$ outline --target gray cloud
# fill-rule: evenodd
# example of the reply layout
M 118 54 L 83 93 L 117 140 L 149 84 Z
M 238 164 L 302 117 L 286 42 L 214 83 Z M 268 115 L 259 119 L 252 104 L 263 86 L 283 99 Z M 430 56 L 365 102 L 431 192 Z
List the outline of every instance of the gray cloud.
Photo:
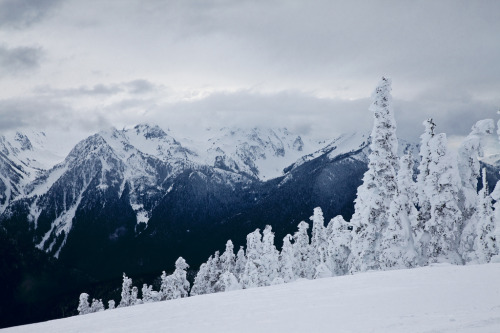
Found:
M 0 100 L 0 130 L 8 130 L 26 128 L 36 128 L 40 129 L 53 128 L 57 128 L 66 130 L 77 129 L 92 132 L 110 125 L 107 119 L 98 113 L 86 112 L 80 109 L 76 109 L 69 105 L 53 99 L 40 96 L 35 97 L 23 98 L 13 98 Z
M 94 97 L 98 98 L 103 97 L 110 97 L 125 92 L 135 95 L 139 95 L 151 93 L 160 90 L 161 87 L 147 80 L 141 79 L 137 79 L 132 81 L 120 83 L 102 84 L 98 84 L 91 86 L 81 86 L 76 88 L 60 89 L 55 89 L 50 86 L 46 85 L 36 87 L 33 91 L 37 94 L 40 94 L 46 96 L 50 96 L 53 98 L 90 97 Z
M 142 79 L 138 79 L 126 83 L 124 84 L 128 89 L 130 93 L 135 94 L 141 94 L 153 92 L 157 89 L 157 86 L 151 82 L 147 80 Z
M 62 0 L 0 0 L 0 28 L 8 28 L 21 29 L 26 28 L 46 17 L 48 13 L 56 7 Z
M 36 69 L 39 67 L 41 59 L 43 55 L 42 49 L 37 47 L 20 47 L 10 48 L 4 45 L 0 45 L 0 76 L 11 75 L 22 73 Z

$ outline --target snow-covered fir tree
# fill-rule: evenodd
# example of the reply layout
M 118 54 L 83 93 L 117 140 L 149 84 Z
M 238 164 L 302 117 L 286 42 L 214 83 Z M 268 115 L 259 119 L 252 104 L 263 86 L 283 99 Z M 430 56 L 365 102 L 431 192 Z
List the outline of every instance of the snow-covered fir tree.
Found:
M 141 289 L 142 295 L 142 302 L 145 303 L 149 303 L 153 302 L 152 293 L 152 286 L 148 286 L 147 284 L 143 284 L 142 291 Z
M 423 242 L 425 251 L 424 253 L 429 262 L 448 262 L 456 264 L 462 263 L 462 260 L 458 253 L 458 248 L 462 226 L 462 214 L 459 208 L 458 199 L 459 190 L 461 183 L 457 168 L 456 161 L 452 154 L 448 151 L 446 135 L 442 133 L 436 135 L 430 140 L 429 145 L 431 152 L 431 162 L 429 166 L 429 175 L 427 178 L 426 192 L 429 198 L 431 206 L 430 216 L 430 220 L 425 222 L 424 228 L 425 232 L 428 237 L 426 242 Z
M 464 227 L 462 232 L 460 241 L 459 252 L 465 262 L 475 262 L 477 258 L 474 244 L 477 237 L 477 229 L 478 218 L 477 211 L 478 205 L 477 182 L 480 172 L 480 164 L 479 159 L 484 153 L 482 143 L 482 137 L 493 133 L 495 125 L 493 119 L 485 119 L 477 122 L 472 128 L 471 132 L 462 143 L 459 148 L 458 166 L 461 180 L 460 199 L 462 213 L 464 222 Z
M 283 244 L 282 249 L 279 256 L 279 276 L 283 279 L 284 283 L 287 283 L 295 280 L 294 269 L 294 255 L 293 248 L 291 242 L 292 236 L 288 234 L 283 238 Z
M 372 95 L 373 102 L 369 109 L 374 115 L 374 125 L 371 135 L 371 139 L 368 168 L 363 177 L 363 184 L 358 188 L 354 214 L 351 221 L 354 228 L 351 250 L 350 267 L 350 272 L 364 271 L 374 269 L 379 269 L 380 244 L 380 236 L 386 231 L 391 202 L 397 193 L 396 174 L 398 163 L 397 153 L 398 145 L 396 134 L 396 127 L 392 107 L 391 82 L 389 78 L 383 77 Z
M 214 286 L 214 292 L 220 292 L 241 289 L 241 287 L 238 280 L 234 274 L 235 266 L 235 262 L 234 247 L 232 241 L 228 240 L 226 244 L 225 252 L 220 256 L 221 274 L 220 274 L 216 283 Z
M 430 200 L 427 193 L 427 187 L 429 182 L 428 178 L 430 173 L 429 168 L 431 161 L 431 153 L 430 142 L 434 136 L 435 124 L 431 117 L 423 122 L 425 128 L 424 133 L 419 137 L 421 138 L 420 145 L 420 163 L 418 167 L 417 184 L 416 191 L 417 189 L 417 203 L 419 207 L 417 221 L 417 225 L 413 227 L 413 233 L 415 241 L 415 248 L 420 257 L 424 257 L 425 255 L 424 245 L 428 237 L 425 235 L 424 226 L 427 221 L 430 220 L 430 213 L 431 209 L 430 204 Z
M 108 303 L 108 309 L 110 310 L 115 309 L 115 301 L 113 300 L 109 300 Z
M 477 257 L 477 261 L 480 263 L 486 263 L 490 262 L 491 258 L 499 253 L 495 233 L 495 222 L 492 207 L 492 200 L 488 191 L 488 186 L 486 178 L 486 169 L 483 167 L 482 176 L 482 182 L 483 180 L 482 188 L 479 193 L 479 197 L 477 211 L 477 219 L 478 217 L 476 236 L 474 246 L 475 253 Z
M 220 257 L 221 269 L 223 273 L 226 272 L 234 273 L 235 265 L 235 259 L 234 248 L 233 244 L 231 240 L 228 240 L 226 244 L 225 250 L 224 252 Z
M 120 302 L 119 307 L 124 307 L 132 305 L 131 302 L 131 297 L 132 279 L 127 277 L 125 273 L 123 273 L 123 281 L 122 285 L 121 298 Z
M 210 291 L 209 267 L 208 263 L 205 263 L 201 264 L 194 281 L 190 294 L 192 296 L 200 295 L 210 293 Z M 212 257 L 210 257 L 207 262 L 211 261 Z
M 415 185 L 413 181 L 413 158 L 410 151 L 400 158 L 399 171 L 397 177 L 397 193 L 390 205 L 388 220 L 388 225 L 385 231 L 381 236 L 381 251 L 379 260 L 381 269 L 391 269 L 415 267 L 417 264 L 417 255 L 415 251 L 412 232 L 412 226 L 416 226 L 417 212 L 414 203 L 414 193 Z
M 163 272 L 161 280 L 161 289 L 162 299 L 168 300 L 173 299 L 188 297 L 189 294 L 190 284 L 186 277 L 187 277 L 186 271 L 189 266 L 183 258 L 179 257 L 175 264 L 175 270 L 172 274 L 168 276 Z
M 299 278 L 303 278 L 312 279 L 314 274 L 314 268 L 312 265 L 310 258 L 310 253 L 311 255 L 309 236 L 306 230 L 309 228 L 309 224 L 303 221 L 298 224 L 298 231 L 293 235 L 294 241 L 293 245 L 294 259 L 294 273 L 295 277 Z
M 345 221 L 343 217 L 340 215 L 332 219 L 329 223 L 327 228 L 328 242 L 328 258 L 329 262 L 327 262 L 330 270 L 334 276 L 347 274 L 349 269 L 349 264 L 350 248 L 352 239 L 351 224 Z
M 493 133 L 495 126 L 493 119 L 485 119 L 477 122 L 472 128 L 471 132 L 464 140 L 461 144 L 458 151 L 458 167 L 462 185 L 461 189 L 462 203 L 463 208 L 462 211 L 464 219 L 469 219 L 474 213 L 477 207 L 477 202 L 478 198 L 477 193 L 477 184 L 480 173 L 480 167 L 479 158 L 483 156 L 484 153 L 481 140 L 482 136 Z
M 271 226 L 267 225 L 263 231 L 262 246 L 262 250 L 260 272 L 260 282 L 261 286 L 267 286 L 272 284 L 274 279 L 278 277 L 279 263 L 278 265 L 279 256 L 279 252 L 276 248 L 274 244 L 274 234 Z
M 89 295 L 86 293 L 81 293 L 79 297 L 79 303 L 77 308 L 79 315 L 84 315 L 90 313 L 90 307 L 88 299 Z
M 309 217 L 312 222 L 311 249 L 311 253 L 310 257 L 311 263 L 315 270 L 320 269 L 322 277 L 326 277 L 328 271 L 326 271 L 324 266 L 328 260 L 327 261 L 328 251 L 328 245 L 326 233 L 326 229 L 324 225 L 324 220 L 323 213 L 320 207 L 316 207 L 313 212 L 313 216 Z
M 237 290 L 242 289 L 241 285 L 237 279 L 234 274 L 228 271 L 224 271 L 221 275 L 218 281 L 215 286 L 215 291 L 218 292 L 223 292 Z
M 245 266 L 245 268 L 240 280 L 242 287 L 246 289 L 261 286 L 261 278 L 259 273 L 261 264 L 262 245 L 260 230 L 256 229 L 255 231 L 247 235 L 247 247 L 246 251 L 247 259 Z
M 234 274 L 240 282 L 240 280 L 245 268 L 246 262 L 247 261 L 245 253 L 245 252 L 242 245 L 237 253 L 236 258 L 234 273 Z
M 131 297 L 131 305 L 135 305 L 142 304 L 142 299 L 138 298 L 138 289 L 135 285 L 133 288 L 132 286 Z
M 93 313 L 103 311 L 105 310 L 104 306 L 102 302 L 102 300 L 93 299 L 92 302 L 90 309 L 90 312 Z
M 495 238 L 496 248 L 499 254 L 496 255 L 491 258 L 491 262 L 500 263 L 500 182 L 497 182 L 495 187 L 490 196 L 495 202 L 493 206 L 494 210 L 493 214 L 494 218 L 494 224 L 493 237 Z

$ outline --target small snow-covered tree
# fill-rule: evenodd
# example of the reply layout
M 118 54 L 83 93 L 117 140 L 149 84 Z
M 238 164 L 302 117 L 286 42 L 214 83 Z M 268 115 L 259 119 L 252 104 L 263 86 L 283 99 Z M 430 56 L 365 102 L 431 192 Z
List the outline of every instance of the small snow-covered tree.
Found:
M 209 293 L 211 293 L 216 292 L 215 287 L 215 286 L 219 279 L 221 274 L 222 274 L 222 268 L 219 251 L 216 251 L 214 255 L 208 263 L 208 267 L 209 287 Z
M 237 290 L 242 289 L 242 288 L 240 284 L 234 274 L 228 271 L 223 272 L 221 275 L 219 279 L 219 280 L 215 286 L 215 290 L 218 292 L 223 292 Z
M 328 250 L 328 245 L 326 233 L 326 229 L 324 223 L 323 213 L 320 207 L 315 207 L 313 214 L 310 218 L 313 224 L 312 228 L 311 247 L 310 245 L 311 253 L 311 263 L 315 270 L 320 264 L 324 264 L 327 262 Z M 322 277 L 325 277 L 326 272 L 322 266 Z
M 244 271 L 246 262 L 247 261 L 245 253 L 245 252 L 242 245 L 237 253 L 236 258 L 234 273 L 239 282 L 241 279 L 241 277 Z
M 154 301 L 152 295 L 152 286 L 148 286 L 147 284 L 143 284 L 142 291 L 141 289 L 142 295 L 142 302 L 145 303 L 150 303 Z
M 381 269 L 391 269 L 415 267 L 417 264 L 417 255 L 414 248 L 414 244 L 412 234 L 412 226 L 416 226 L 417 212 L 414 203 L 413 188 L 414 190 L 413 175 L 413 159 L 409 150 L 405 155 L 401 157 L 397 181 L 398 187 L 397 194 L 391 204 L 388 219 L 388 225 L 385 232 L 381 236 L 381 251 L 379 260 Z
M 176 269 L 172 274 L 168 276 L 163 271 L 162 277 L 161 292 L 163 296 L 162 298 L 166 300 L 188 297 L 189 293 L 190 285 L 186 278 L 187 274 L 186 271 L 189 266 L 183 258 L 179 257 L 175 264 Z
M 223 292 L 233 290 L 241 289 L 241 285 L 239 283 L 237 278 L 233 273 L 235 269 L 235 262 L 234 247 L 232 241 L 228 240 L 226 244 L 225 252 L 220 256 L 221 273 L 218 278 L 218 280 L 214 286 L 214 292 Z
M 283 246 L 279 256 L 279 274 L 285 283 L 287 283 L 295 280 L 294 267 L 294 255 L 293 248 L 291 242 L 292 236 L 288 234 L 283 238 Z
M 90 313 L 90 307 L 88 299 L 89 295 L 86 293 L 81 293 L 79 299 L 79 304 L 77 308 L 79 315 L 84 315 Z
M 446 134 L 436 134 L 433 139 L 429 141 L 431 152 L 431 162 L 429 166 L 429 174 L 426 188 L 431 205 L 431 215 L 430 220 L 425 223 L 424 229 L 428 236 L 428 242 L 425 247 L 425 257 L 431 262 L 448 262 L 456 264 L 462 263 L 462 259 L 458 254 L 459 234 L 462 222 L 462 216 L 458 202 L 458 194 L 460 186 L 460 179 L 456 164 L 456 159 L 448 152 Z
M 271 226 L 267 225 L 263 232 L 262 246 L 261 265 L 259 270 L 260 282 L 260 286 L 266 286 L 271 285 L 272 281 L 278 276 L 278 270 L 279 268 L 278 263 L 279 253 L 274 244 L 274 234 L 272 230 Z
M 332 219 L 329 223 L 327 228 L 328 240 L 328 252 L 329 264 L 327 263 L 332 274 L 336 276 L 348 274 L 349 264 L 350 248 L 352 237 L 351 229 L 352 225 L 344 220 L 342 216 L 340 215 Z
M 123 279 L 121 295 L 121 300 L 119 306 L 120 307 L 124 307 L 132 305 L 131 302 L 131 297 L 132 279 L 127 277 L 124 272 L 123 275 Z
M 225 251 L 220 257 L 221 268 L 222 272 L 227 272 L 234 273 L 235 265 L 235 261 L 234 248 L 233 244 L 231 240 L 227 240 Z
M 246 250 L 247 260 L 245 264 L 245 268 L 241 278 L 240 282 L 243 288 L 246 289 L 260 286 L 261 284 L 259 272 L 261 269 L 262 264 L 261 260 L 262 252 L 262 244 L 260 230 L 256 229 L 255 231 L 247 235 L 247 246 Z
M 207 263 L 202 263 L 204 264 L 201 264 L 198 272 L 195 278 L 190 294 L 192 296 L 200 295 L 209 293 L 211 292 L 209 274 L 209 268 Z M 212 257 L 210 257 L 207 262 L 211 261 Z
M 499 253 L 495 233 L 495 222 L 492 207 L 492 200 L 488 191 L 488 184 L 486 178 L 486 169 L 483 168 L 482 176 L 483 186 L 479 194 L 477 213 L 478 219 L 474 248 L 479 263 L 486 263 L 490 262 L 491 258 Z
M 298 278 L 303 278 L 312 279 L 314 274 L 314 268 L 312 265 L 310 258 L 310 249 L 309 236 L 306 230 L 309 228 L 309 224 L 303 221 L 298 224 L 298 231 L 294 235 L 294 242 L 293 246 L 294 258 L 294 275 Z
M 142 300 L 138 298 L 138 289 L 135 285 L 134 287 L 133 285 L 131 293 L 131 297 L 130 301 L 131 305 L 137 305 L 142 303 Z
M 351 220 L 353 227 L 353 238 L 351 247 L 350 272 L 364 271 L 379 268 L 380 243 L 379 238 L 385 231 L 387 226 L 388 214 L 390 210 L 390 205 L 397 192 L 396 175 L 398 164 L 397 152 L 398 144 L 396 133 L 396 127 L 392 107 L 391 82 L 389 78 L 383 77 L 372 96 L 373 101 L 370 108 L 374 115 L 374 125 L 371 135 L 371 139 L 368 168 L 363 177 L 363 183 L 358 187 L 357 196 L 355 200 L 355 212 Z
M 113 300 L 109 300 L 108 303 L 108 310 L 116 309 L 115 308 L 115 301 Z
M 90 312 L 93 313 L 103 311 L 105 310 L 104 306 L 102 302 L 102 300 L 93 299 L 90 309 Z

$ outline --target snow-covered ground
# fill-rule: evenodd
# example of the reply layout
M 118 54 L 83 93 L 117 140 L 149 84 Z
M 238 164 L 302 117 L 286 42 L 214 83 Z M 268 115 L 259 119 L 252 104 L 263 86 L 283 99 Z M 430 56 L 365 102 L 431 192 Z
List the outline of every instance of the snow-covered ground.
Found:
M 462 266 L 438 265 L 408 270 L 373 272 L 310 281 L 302 280 L 289 284 L 201 296 L 148 304 L 6 329 L 6 332 L 216 332 L 382 332 L 500 332 L 500 264 Z

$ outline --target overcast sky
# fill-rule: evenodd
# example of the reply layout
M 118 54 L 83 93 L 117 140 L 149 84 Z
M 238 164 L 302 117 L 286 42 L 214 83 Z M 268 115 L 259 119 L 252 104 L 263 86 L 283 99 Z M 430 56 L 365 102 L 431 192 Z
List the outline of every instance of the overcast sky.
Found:
M 314 133 L 327 137 L 358 128 L 369 129 L 373 118 L 368 110 L 371 93 L 382 75 L 393 78 L 393 96 L 399 136 L 408 138 L 417 137 L 423 129 L 422 121 L 432 115 L 440 130 L 452 135 L 466 135 L 475 121 L 485 118 L 498 119 L 497 111 L 500 106 L 500 1 L 395 1 L 193 0 L 84 0 L 0 0 L 0 131 L 30 127 L 51 130 L 95 132 L 109 126 L 121 127 L 147 122 L 192 133 L 202 127 L 241 126 L 285 126 L 304 135 Z

